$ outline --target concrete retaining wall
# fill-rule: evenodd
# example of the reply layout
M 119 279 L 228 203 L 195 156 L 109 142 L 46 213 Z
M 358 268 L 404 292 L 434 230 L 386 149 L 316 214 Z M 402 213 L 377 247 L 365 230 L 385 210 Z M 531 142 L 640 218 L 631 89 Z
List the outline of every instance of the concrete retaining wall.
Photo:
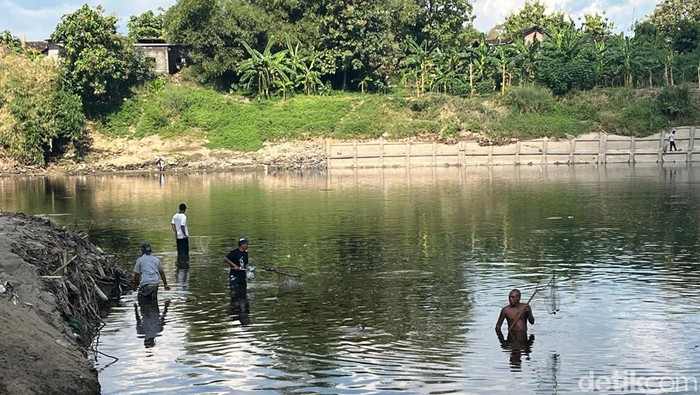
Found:
M 696 130 L 694 126 L 676 128 L 676 145 L 680 151 L 667 152 L 669 131 L 664 131 L 648 137 L 640 138 L 612 135 L 601 133 L 585 135 L 569 139 L 550 139 L 546 138 L 522 141 L 502 146 L 481 146 L 477 142 L 463 141 L 454 144 L 415 142 L 391 142 L 382 138 L 373 141 L 353 142 L 327 142 L 328 168 L 416 167 L 488 165 L 529 165 L 601 163 L 642 163 L 691 162 L 700 161 L 700 156 L 694 152 Z

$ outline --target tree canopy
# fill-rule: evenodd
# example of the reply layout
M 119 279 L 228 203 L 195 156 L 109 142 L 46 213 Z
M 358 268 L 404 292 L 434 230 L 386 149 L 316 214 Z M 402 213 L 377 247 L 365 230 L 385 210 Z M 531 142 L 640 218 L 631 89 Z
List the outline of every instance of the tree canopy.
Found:
M 139 15 L 131 16 L 127 24 L 128 30 L 128 35 L 132 40 L 136 41 L 140 39 L 160 39 L 164 38 L 163 29 L 163 15 L 161 14 L 156 15 L 151 9 Z
M 78 94 L 82 98 L 83 104 L 92 109 L 126 95 L 130 86 L 142 80 L 148 70 L 143 57 L 138 54 L 129 39 L 117 33 L 116 27 L 117 17 L 103 15 L 103 9 L 99 6 L 94 9 L 85 5 L 73 13 L 64 15 L 51 37 L 53 41 L 62 43 L 64 56 L 61 66 L 63 82 L 68 91 Z

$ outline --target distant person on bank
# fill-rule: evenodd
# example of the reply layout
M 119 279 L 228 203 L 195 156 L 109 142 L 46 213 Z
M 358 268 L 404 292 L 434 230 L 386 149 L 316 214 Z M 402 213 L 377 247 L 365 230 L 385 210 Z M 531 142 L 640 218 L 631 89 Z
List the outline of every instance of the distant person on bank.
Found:
M 509 331 L 527 331 L 527 323 L 534 324 L 534 317 L 530 306 L 526 303 L 520 303 L 521 293 L 518 289 L 512 289 L 509 294 L 509 304 L 502 308 L 495 328 L 497 332 L 501 332 L 501 327 L 504 320 L 507 320 Z
M 179 212 L 174 215 L 171 222 L 172 230 L 174 231 L 176 238 L 177 252 L 179 256 L 185 255 L 189 255 L 189 242 L 188 235 L 189 237 L 187 218 L 185 214 L 187 207 L 184 203 L 179 205 Z
M 165 290 L 170 290 L 166 277 L 159 259 L 152 255 L 152 246 L 148 243 L 144 243 L 141 247 L 142 254 L 136 261 L 134 269 L 134 289 L 138 291 L 138 297 L 156 299 L 160 280 L 162 279 Z
M 676 131 L 674 130 L 673 129 L 669 137 L 669 146 L 670 144 L 669 150 L 674 151 L 678 151 L 678 150 L 675 143 L 675 135 Z

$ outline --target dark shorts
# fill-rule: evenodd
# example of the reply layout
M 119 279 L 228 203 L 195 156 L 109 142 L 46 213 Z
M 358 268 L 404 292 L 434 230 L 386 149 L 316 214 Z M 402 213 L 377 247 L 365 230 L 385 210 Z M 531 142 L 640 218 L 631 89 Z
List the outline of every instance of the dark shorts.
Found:
M 180 256 L 185 255 L 189 255 L 189 240 L 188 238 L 184 238 L 182 239 L 176 239 L 177 251 L 178 255 Z
M 242 296 L 246 294 L 247 290 L 247 282 L 245 277 L 235 277 L 231 276 L 229 279 L 229 285 L 231 292 L 231 296 Z
M 159 284 L 147 284 L 140 286 L 138 290 L 138 298 L 143 299 L 147 298 L 152 299 L 156 299 L 159 286 Z

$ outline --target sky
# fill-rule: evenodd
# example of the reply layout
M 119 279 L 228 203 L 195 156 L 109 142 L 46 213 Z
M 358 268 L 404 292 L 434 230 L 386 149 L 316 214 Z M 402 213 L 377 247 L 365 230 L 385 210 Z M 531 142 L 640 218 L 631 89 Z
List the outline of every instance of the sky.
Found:
M 136 15 L 148 10 L 156 10 L 160 7 L 166 9 L 174 4 L 176 0 L 83 0 L 79 1 L 61 0 L 0 0 L 0 31 L 9 30 L 13 35 L 26 40 L 43 40 L 49 37 L 64 14 L 73 12 L 86 3 L 92 6 L 102 5 L 108 14 L 114 14 L 120 18 L 119 30 L 125 34 L 126 23 L 131 15 Z M 660 0 L 543 0 L 549 11 L 562 11 L 576 20 L 586 13 L 605 12 L 608 19 L 615 24 L 615 31 L 629 33 L 635 20 L 639 20 L 652 12 L 654 7 Z M 524 4 L 524 0 L 476 0 L 474 4 L 475 26 L 480 31 L 487 32 L 497 24 L 501 23 L 510 14 L 518 11 Z

